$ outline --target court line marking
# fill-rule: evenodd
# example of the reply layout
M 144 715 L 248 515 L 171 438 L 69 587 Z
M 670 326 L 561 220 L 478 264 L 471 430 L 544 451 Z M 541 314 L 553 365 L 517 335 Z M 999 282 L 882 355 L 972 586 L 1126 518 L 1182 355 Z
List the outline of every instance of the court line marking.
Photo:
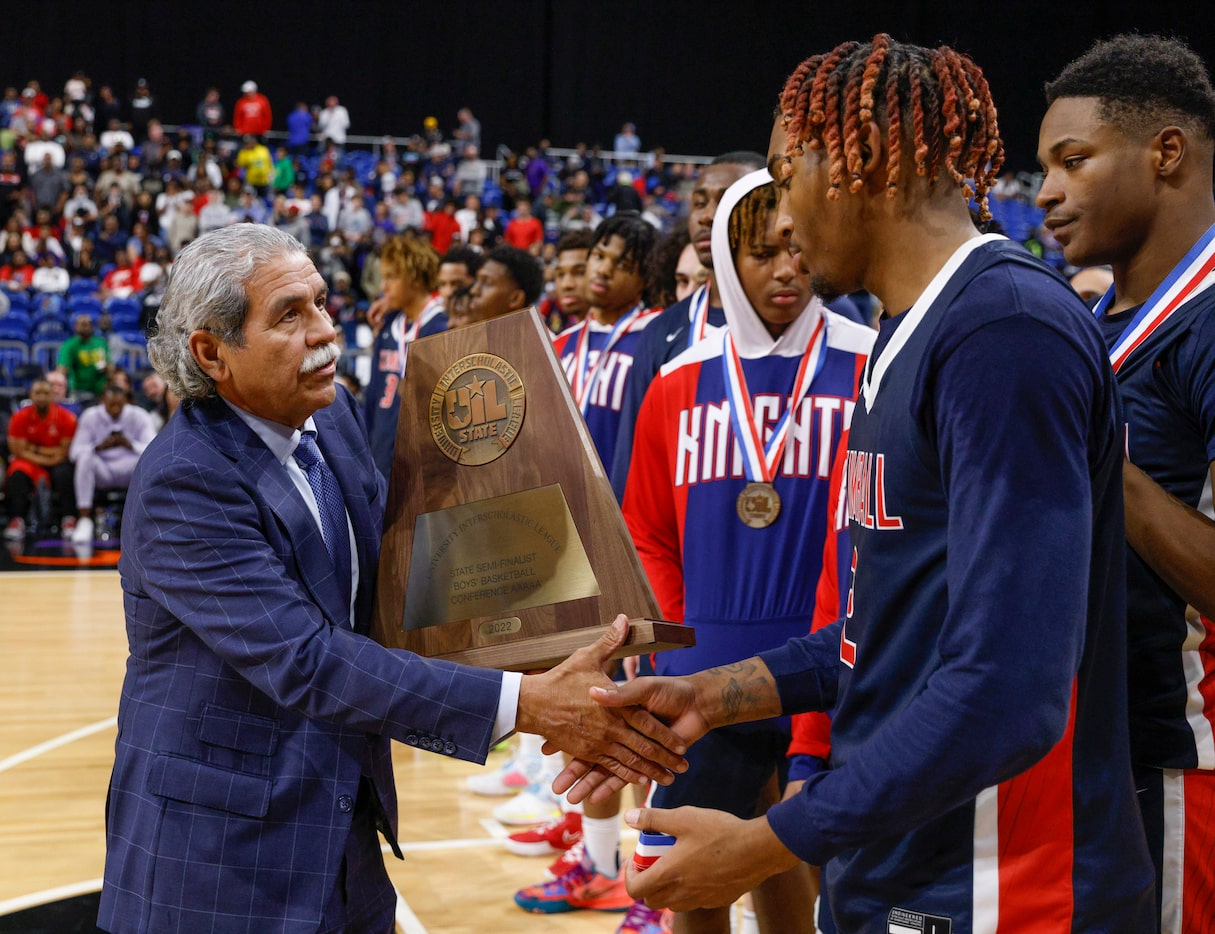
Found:
M 0 902 L 0 917 L 48 903 L 100 891 L 103 879 L 97 878 L 91 880 L 75 883 L 17 897 Z
M 83 738 L 110 728 L 116 728 L 117 718 L 114 716 L 67 733 L 29 748 L 0 761 L 0 774 L 46 753 Z

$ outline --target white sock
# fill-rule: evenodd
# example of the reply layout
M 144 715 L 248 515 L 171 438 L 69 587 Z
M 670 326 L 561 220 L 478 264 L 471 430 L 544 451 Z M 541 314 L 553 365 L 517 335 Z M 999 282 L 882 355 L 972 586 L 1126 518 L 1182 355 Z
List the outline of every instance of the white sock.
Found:
M 738 929 L 738 934 L 760 934 L 756 913 L 751 909 L 744 906 L 741 911 L 741 923 Z
M 584 815 L 582 823 L 583 844 L 594 869 L 601 874 L 608 877 L 616 877 L 619 870 L 620 832 L 620 823 L 618 815 L 608 818 L 591 818 Z

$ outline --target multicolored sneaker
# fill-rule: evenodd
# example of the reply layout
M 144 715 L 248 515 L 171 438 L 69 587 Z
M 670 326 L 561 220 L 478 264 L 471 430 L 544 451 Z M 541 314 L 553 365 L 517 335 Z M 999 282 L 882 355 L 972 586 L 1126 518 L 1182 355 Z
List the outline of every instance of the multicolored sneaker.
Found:
M 492 812 L 495 819 L 503 824 L 513 826 L 545 823 L 560 818 L 561 812 L 557 799 L 546 786 L 533 785 L 511 799 L 495 807 Z
M 554 881 L 524 888 L 515 894 L 515 901 L 522 909 L 535 913 L 557 913 L 578 910 L 592 910 L 610 912 L 625 912 L 634 902 L 626 891 L 624 875 L 610 878 L 591 869 L 589 858 L 585 858 Z
M 505 843 L 507 849 L 514 854 L 524 856 L 545 856 L 565 852 L 582 839 L 582 815 L 577 812 L 567 812 L 559 818 L 534 829 L 517 832 L 508 836 Z
M 498 769 L 493 772 L 468 776 L 466 782 L 468 789 L 475 794 L 489 796 L 506 796 L 522 791 L 535 782 L 543 771 L 543 760 L 536 756 L 517 756 L 511 758 Z
M 667 909 L 658 910 L 650 909 L 641 901 L 635 901 L 628 910 L 621 924 L 618 928 L 616 934 L 670 934 L 673 929 L 673 913 Z
M 556 879 L 563 875 L 571 868 L 582 861 L 585 849 L 583 841 L 579 841 L 546 868 L 546 874 L 549 879 Z

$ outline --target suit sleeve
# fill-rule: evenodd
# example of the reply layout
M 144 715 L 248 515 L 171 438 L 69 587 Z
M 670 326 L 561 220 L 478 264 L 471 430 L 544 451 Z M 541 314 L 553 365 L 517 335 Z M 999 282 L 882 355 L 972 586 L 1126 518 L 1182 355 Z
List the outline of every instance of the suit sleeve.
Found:
M 667 439 L 672 430 L 668 422 L 667 407 L 669 384 L 661 379 L 652 384 L 639 412 L 623 506 L 624 517 L 664 618 L 675 622 L 684 620 L 684 586 L 681 539 Z

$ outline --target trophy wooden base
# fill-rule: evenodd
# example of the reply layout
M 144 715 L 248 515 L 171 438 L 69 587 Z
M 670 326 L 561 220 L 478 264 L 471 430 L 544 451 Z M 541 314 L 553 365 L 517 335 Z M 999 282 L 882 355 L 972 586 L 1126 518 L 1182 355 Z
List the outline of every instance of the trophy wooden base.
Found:
M 510 643 L 469 648 L 435 656 L 450 661 L 484 667 L 515 671 L 547 670 L 559 664 L 577 649 L 597 641 L 603 635 L 603 626 L 563 631 L 533 638 L 525 643 Z M 694 629 L 679 624 L 648 619 L 631 619 L 626 643 L 612 657 L 619 658 L 695 645 Z

